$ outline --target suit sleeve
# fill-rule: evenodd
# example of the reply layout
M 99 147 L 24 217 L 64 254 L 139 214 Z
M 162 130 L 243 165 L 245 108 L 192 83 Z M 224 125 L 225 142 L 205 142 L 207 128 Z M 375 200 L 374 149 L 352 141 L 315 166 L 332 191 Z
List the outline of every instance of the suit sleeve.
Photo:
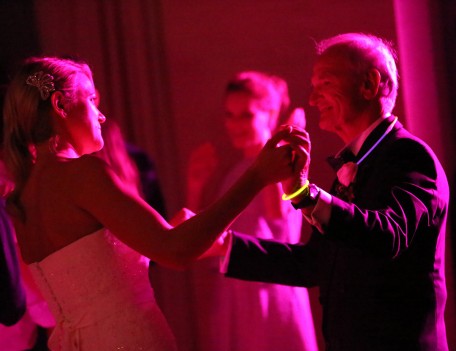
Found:
M 271 240 L 259 239 L 251 236 L 235 233 L 233 237 L 226 276 L 244 280 L 257 281 L 287 285 L 308 287 L 317 285 L 318 270 L 317 259 L 320 236 L 314 233 L 307 244 L 289 244 Z

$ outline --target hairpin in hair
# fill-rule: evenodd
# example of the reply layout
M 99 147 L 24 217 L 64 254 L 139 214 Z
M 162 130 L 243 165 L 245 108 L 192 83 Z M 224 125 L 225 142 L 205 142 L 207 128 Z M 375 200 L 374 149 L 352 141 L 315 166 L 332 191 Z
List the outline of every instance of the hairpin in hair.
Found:
M 36 73 L 29 76 L 26 80 L 26 84 L 28 85 L 37 87 L 40 92 L 41 97 L 44 101 L 45 100 L 49 97 L 51 93 L 55 91 L 54 82 L 53 83 L 54 78 L 51 74 L 46 74 L 42 71 L 40 71 Z

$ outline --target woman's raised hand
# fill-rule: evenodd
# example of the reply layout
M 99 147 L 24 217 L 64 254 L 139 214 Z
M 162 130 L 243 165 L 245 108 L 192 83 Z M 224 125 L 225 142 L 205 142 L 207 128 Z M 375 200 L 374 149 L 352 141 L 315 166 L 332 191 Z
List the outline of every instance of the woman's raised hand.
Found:
M 191 152 L 187 170 L 186 206 L 195 211 L 199 210 L 201 206 L 201 196 L 204 187 L 215 172 L 219 162 L 216 150 L 214 145 L 208 142 L 206 142 Z
M 187 181 L 189 182 L 189 186 L 199 187 L 207 182 L 213 174 L 218 164 L 218 159 L 216 150 L 213 144 L 207 142 L 194 149 L 190 155 L 187 172 Z
M 258 173 L 258 179 L 266 184 L 275 183 L 295 176 L 296 171 L 296 167 L 302 167 L 301 164 L 306 162 L 308 153 L 305 149 L 310 148 L 310 142 L 308 138 L 308 134 L 304 131 L 291 126 L 286 126 L 274 134 L 263 148 L 252 166 L 253 170 Z M 295 157 L 299 154 L 299 158 Z

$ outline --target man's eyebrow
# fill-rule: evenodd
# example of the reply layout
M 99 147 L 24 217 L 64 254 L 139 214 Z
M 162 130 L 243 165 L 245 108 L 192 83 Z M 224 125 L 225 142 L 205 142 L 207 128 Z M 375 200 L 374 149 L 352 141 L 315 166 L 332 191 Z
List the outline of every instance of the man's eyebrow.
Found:
M 326 69 L 322 69 L 320 70 L 319 70 L 314 73 L 312 78 L 319 79 L 323 78 L 332 77 L 335 75 L 334 71 L 333 71 Z

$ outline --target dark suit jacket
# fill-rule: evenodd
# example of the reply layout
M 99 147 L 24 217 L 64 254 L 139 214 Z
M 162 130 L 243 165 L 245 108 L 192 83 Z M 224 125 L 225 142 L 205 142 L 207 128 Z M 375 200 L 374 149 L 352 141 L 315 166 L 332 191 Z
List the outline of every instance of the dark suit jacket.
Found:
M 355 182 L 353 204 L 333 196 L 332 211 L 329 223 L 323 235 L 314 229 L 309 243 L 295 245 L 263 240 L 236 234 L 230 254 L 227 276 L 250 280 L 320 288 L 320 300 L 323 310 L 323 333 L 329 350 L 369 351 L 374 350 L 420 350 L 433 351 L 448 350 L 443 316 L 446 297 L 444 266 L 445 229 L 449 198 L 449 189 L 445 173 L 435 155 L 426 144 L 406 131 L 400 123 L 396 123 L 395 127 L 360 165 Z M 392 118 L 381 123 L 366 140 L 358 156 L 358 160 L 377 141 L 387 128 Z
M 9 326 L 15 324 L 23 315 L 26 307 L 25 292 L 23 288 L 17 256 L 12 227 L 11 223 L 6 213 L 4 199 L 0 198 L 0 323 Z

